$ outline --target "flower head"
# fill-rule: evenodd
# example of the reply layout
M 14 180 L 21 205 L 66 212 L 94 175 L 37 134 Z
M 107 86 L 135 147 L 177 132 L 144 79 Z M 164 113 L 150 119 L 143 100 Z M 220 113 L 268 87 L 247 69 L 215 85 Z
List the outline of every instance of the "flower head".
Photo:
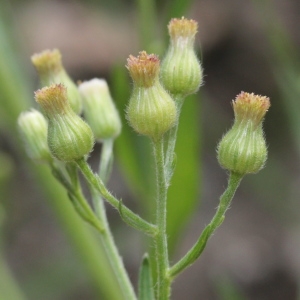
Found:
M 162 63 L 161 72 L 162 83 L 169 92 L 174 95 L 180 95 L 184 97 L 197 91 L 201 85 L 203 78 L 201 65 L 194 50 L 194 46 L 195 36 L 197 32 L 197 21 L 186 19 L 182 17 L 181 19 L 172 19 L 168 26 L 170 38 L 170 42 L 169 47 Z
M 152 54 L 148 55 L 144 50 L 137 57 L 131 56 L 129 57 L 127 66 L 134 83 L 131 97 L 127 109 L 127 118 L 131 126 L 139 133 L 148 136 L 155 141 L 161 138 L 165 132 L 169 130 L 176 123 L 176 106 L 173 100 L 159 82 L 159 70 L 160 62 L 157 56 Z
M 71 108 L 68 101 L 66 87 L 61 84 L 54 84 L 49 87 L 45 87 L 35 92 L 35 98 L 42 108 L 42 109 L 48 120 L 48 135 L 47 139 L 49 148 L 53 156 L 59 160 L 66 162 L 74 161 L 83 157 L 90 153 L 94 144 L 94 137 L 91 129 L 86 122 L 83 121 Z
M 270 106 L 270 102 L 268 97 L 256 95 L 252 93 L 241 92 L 233 102 L 233 106 L 235 117 L 234 123 L 231 129 L 227 132 L 218 145 L 218 160 L 221 166 L 228 170 L 242 175 L 250 173 L 256 173 L 263 168 L 267 158 L 267 148 L 262 127 L 262 121 L 267 111 Z
M 127 64 L 126 66 L 131 76 L 134 83 L 139 86 L 148 87 L 152 86 L 159 77 L 160 60 L 157 55 L 151 54 L 148 55 L 145 51 L 141 51 L 137 57 L 130 55 L 127 60 Z
M 23 140 L 27 154 L 30 158 L 36 161 L 41 162 L 51 162 L 52 160 L 51 154 L 47 142 L 47 126 L 48 128 L 47 122 L 45 118 L 38 110 L 33 109 L 29 111 L 22 112 L 18 118 L 18 124 L 19 130 Z
M 65 70 L 62 63 L 62 57 L 60 51 L 56 49 L 52 50 L 45 50 L 40 53 L 34 54 L 31 58 L 32 62 L 36 69 L 38 73 L 41 83 L 42 87 L 49 86 L 52 84 L 64 84 L 67 89 L 68 100 L 73 110 L 78 114 L 80 114 L 82 109 L 82 105 L 81 98 L 76 85 L 69 76 Z
M 107 82 L 103 79 L 94 78 L 93 80 L 83 82 L 79 86 L 79 91 L 82 97 L 83 101 L 84 112 L 84 116 L 86 120 L 91 127 L 95 136 L 96 140 L 100 140 L 99 141 L 107 139 L 116 138 L 120 134 L 122 125 L 119 114 L 115 106 L 112 98 L 110 94 Z
M 253 122 L 258 125 L 259 125 L 264 117 L 270 106 L 270 101 L 268 97 L 264 96 L 256 95 L 252 93 L 241 92 L 236 98 L 236 99 L 232 101 L 235 117 L 236 122 L 240 122 L 244 120 L 248 120 Z

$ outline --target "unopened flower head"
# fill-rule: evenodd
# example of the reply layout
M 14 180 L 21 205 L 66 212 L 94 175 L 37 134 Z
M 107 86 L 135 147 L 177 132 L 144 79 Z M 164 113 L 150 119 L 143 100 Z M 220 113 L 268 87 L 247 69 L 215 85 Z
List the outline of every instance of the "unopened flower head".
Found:
M 156 81 L 158 81 L 159 77 L 160 61 L 157 55 L 151 54 L 148 55 L 145 51 L 141 51 L 137 57 L 130 55 L 127 61 L 127 67 L 132 78 L 134 84 L 145 87 L 149 87 L 154 85 Z
M 47 126 L 48 128 L 47 122 L 44 116 L 38 111 L 32 108 L 32 110 L 21 113 L 18 119 L 18 125 L 21 136 L 24 143 L 27 154 L 30 158 L 38 162 L 51 162 L 52 158 L 47 142 Z
M 186 43 L 193 47 L 194 42 L 196 33 L 197 33 L 198 28 L 198 24 L 195 20 L 183 18 L 172 18 L 168 25 L 169 34 L 171 39 L 171 43 L 176 44 L 180 47 L 185 46 L 182 44 Z
M 95 138 L 100 141 L 107 139 L 116 138 L 120 134 L 122 125 L 119 114 L 111 97 L 107 83 L 104 79 L 95 78 L 89 81 L 85 81 L 79 85 L 79 90 L 83 100 L 84 116 L 86 120 L 91 127 L 93 131 Z
M 162 81 L 167 90 L 171 92 L 172 94 L 185 96 L 196 92 L 202 83 L 203 78 L 201 65 L 194 50 L 194 43 L 198 25 L 196 21 L 183 18 L 179 19 L 172 19 L 168 26 L 170 38 L 170 45 L 162 63 L 161 72 Z
M 270 102 L 269 98 L 265 96 L 255 95 L 252 93 L 241 92 L 236 98 L 233 102 L 232 100 L 235 117 L 236 122 L 250 121 L 257 125 L 260 125 L 264 117 L 270 106 Z
M 268 97 L 242 92 L 236 98 L 233 102 L 233 106 L 235 117 L 235 121 L 233 126 L 224 136 L 218 146 L 218 158 L 220 165 L 226 169 L 242 175 L 249 173 L 255 173 L 262 169 L 267 159 L 267 148 L 262 127 L 262 122 L 264 117 L 270 106 L 270 101 Z
M 77 114 L 80 114 L 82 109 L 81 97 L 80 96 L 77 87 L 65 70 L 62 63 L 62 57 L 60 51 L 56 49 L 52 50 L 46 50 L 40 53 L 34 54 L 31 58 L 32 62 L 38 72 L 42 87 L 47 86 L 55 83 L 59 84 L 60 82 L 66 86 L 69 101 L 72 108 Z
M 68 99 L 66 87 L 62 84 L 52 84 L 51 86 L 40 89 L 35 92 L 35 98 L 36 102 L 40 105 L 42 109 L 44 114 L 50 119 L 56 115 L 63 115 L 71 112 L 71 108 Z
M 71 108 L 68 102 L 66 88 L 61 84 L 54 84 L 49 87 L 45 87 L 35 92 L 35 98 L 42 108 L 43 112 L 46 116 L 48 120 L 48 146 L 53 156 L 62 161 L 69 162 L 79 159 L 90 153 L 94 144 L 94 139 L 92 131 L 88 124 L 81 119 Z
M 139 133 L 148 136 L 155 141 L 161 138 L 163 134 L 171 128 L 176 123 L 176 106 L 173 100 L 159 82 L 159 68 L 160 62 L 157 56 L 152 54 L 149 55 L 143 51 L 137 57 L 131 56 L 129 57 L 127 67 L 128 68 L 134 84 L 132 94 L 127 109 L 127 118 L 131 126 Z
M 52 50 L 45 50 L 39 53 L 32 55 L 31 60 L 36 69 L 38 73 L 42 78 L 40 79 L 47 81 L 47 79 L 51 80 L 51 76 L 55 77 L 57 74 L 63 70 L 62 59 L 62 57 L 60 51 L 56 49 Z

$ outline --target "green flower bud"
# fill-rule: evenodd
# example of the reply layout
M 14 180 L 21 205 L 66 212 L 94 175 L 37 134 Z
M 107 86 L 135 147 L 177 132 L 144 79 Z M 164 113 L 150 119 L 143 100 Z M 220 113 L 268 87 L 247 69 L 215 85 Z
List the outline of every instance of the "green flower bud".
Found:
M 173 100 L 159 82 L 159 60 L 157 56 L 153 54 L 149 55 L 144 51 L 139 53 L 139 57 L 129 56 L 127 67 L 132 78 L 133 82 L 133 90 L 127 109 L 127 119 L 136 132 L 150 137 L 155 141 L 159 140 L 167 130 L 173 127 L 176 121 L 176 106 Z
M 168 26 L 170 38 L 170 44 L 165 57 L 162 62 L 161 73 L 162 82 L 164 86 L 171 94 L 185 96 L 197 92 L 203 80 L 203 74 L 200 62 L 199 61 L 194 50 L 194 43 L 198 25 L 196 21 L 183 18 L 179 19 L 172 19 Z
M 269 98 L 267 97 L 241 92 L 233 102 L 233 106 L 235 118 L 233 126 L 225 135 L 220 142 L 218 146 L 218 160 L 221 166 L 226 169 L 242 175 L 249 173 L 256 173 L 263 168 L 267 158 L 267 148 L 263 132 L 262 125 L 263 119 L 270 106 Z
M 89 81 L 84 82 L 79 85 L 79 91 L 81 95 L 83 100 L 84 116 L 86 120 L 92 129 L 94 134 L 95 138 L 100 141 L 106 139 L 116 138 L 120 134 L 122 125 L 118 112 L 111 97 L 108 86 L 105 80 L 96 78 Z
M 74 161 L 81 158 L 90 153 L 94 144 L 94 139 L 92 131 L 88 124 L 81 119 L 71 108 L 67 96 L 67 89 L 61 84 L 54 84 L 49 87 L 45 87 L 35 92 L 35 98 L 42 108 L 48 120 L 48 146 L 53 156 L 59 160 L 66 162 Z
M 18 125 L 21 136 L 24 143 L 27 154 L 30 158 L 36 161 L 41 162 L 51 162 L 52 158 L 47 142 L 47 126 L 48 128 L 47 122 L 44 116 L 38 110 L 32 109 L 33 110 L 21 113 L 18 119 Z
M 38 73 L 41 83 L 42 87 L 51 85 L 55 83 L 57 84 L 61 83 L 65 85 L 67 89 L 67 93 L 70 104 L 75 113 L 80 114 L 82 110 L 82 103 L 81 98 L 76 85 L 69 76 L 65 70 L 62 64 L 61 54 L 59 50 L 55 49 L 51 51 L 47 50 L 37 54 L 34 54 L 31 58 L 32 62 L 36 69 Z

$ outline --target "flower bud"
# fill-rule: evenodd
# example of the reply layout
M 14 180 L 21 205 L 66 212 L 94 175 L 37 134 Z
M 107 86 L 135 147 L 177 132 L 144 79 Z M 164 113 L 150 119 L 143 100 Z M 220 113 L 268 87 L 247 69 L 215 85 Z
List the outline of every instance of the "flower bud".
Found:
M 158 57 L 154 54 L 149 55 L 144 51 L 139 53 L 139 57 L 130 56 L 127 61 L 128 62 L 127 67 L 132 78 L 133 82 L 133 90 L 127 109 L 127 118 L 131 126 L 139 133 L 150 137 L 155 141 L 159 140 L 166 131 L 173 127 L 176 121 L 176 107 L 174 101 L 161 85 L 159 81 L 159 67 L 160 63 Z
M 59 160 L 66 162 L 74 161 L 81 158 L 90 153 L 94 144 L 94 139 L 92 131 L 88 124 L 81 119 L 71 108 L 67 96 L 67 89 L 61 84 L 54 84 L 49 87 L 45 87 L 35 92 L 35 98 L 42 108 L 43 112 L 46 116 L 48 120 L 48 146 L 53 156 Z
M 76 85 L 69 76 L 65 70 L 62 64 L 61 54 L 59 50 L 55 49 L 53 50 L 46 50 L 38 54 L 34 54 L 31 58 L 32 62 L 36 69 L 40 78 L 41 83 L 42 87 L 49 86 L 54 83 L 58 84 L 61 83 L 65 85 L 67 89 L 67 93 L 70 104 L 75 113 L 80 114 L 82 110 L 82 103 L 81 98 Z
M 116 138 L 120 134 L 121 130 L 121 121 L 117 110 L 111 97 L 108 86 L 105 80 L 96 78 L 82 83 L 81 83 L 79 87 L 79 91 L 82 97 L 83 101 L 84 116 L 87 122 L 90 126 L 93 131 L 96 140 L 103 140 L 107 139 Z
M 162 62 L 161 73 L 162 82 L 164 86 L 171 94 L 185 96 L 197 92 L 203 80 L 202 68 L 194 50 L 194 43 L 198 25 L 196 21 L 183 18 L 179 19 L 172 19 L 168 26 L 170 38 L 170 43 L 165 57 Z
M 32 159 L 39 162 L 51 162 L 52 158 L 47 142 L 47 126 L 48 128 L 47 122 L 44 116 L 38 110 L 32 109 L 33 110 L 21 113 L 18 119 L 18 125 L 21 136 L 25 145 L 25 148 L 28 156 Z
M 270 106 L 269 98 L 267 97 L 241 92 L 233 102 L 233 106 L 235 118 L 233 126 L 224 136 L 218 146 L 218 160 L 221 166 L 226 169 L 242 175 L 249 173 L 256 173 L 263 168 L 267 158 L 267 148 L 263 132 L 262 125 L 263 119 Z

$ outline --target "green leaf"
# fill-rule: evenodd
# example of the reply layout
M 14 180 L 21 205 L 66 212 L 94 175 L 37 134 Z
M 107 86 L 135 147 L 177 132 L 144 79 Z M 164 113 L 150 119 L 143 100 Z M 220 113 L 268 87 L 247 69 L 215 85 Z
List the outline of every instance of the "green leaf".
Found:
M 155 300 L 154 295 L 152 277 L 151 270 L 151 266 L 150 266 L 148 254 L 145 254 L 141 265 L 139 276 L 139 283 L 138 288 L 139 296 L 138 300 Z

